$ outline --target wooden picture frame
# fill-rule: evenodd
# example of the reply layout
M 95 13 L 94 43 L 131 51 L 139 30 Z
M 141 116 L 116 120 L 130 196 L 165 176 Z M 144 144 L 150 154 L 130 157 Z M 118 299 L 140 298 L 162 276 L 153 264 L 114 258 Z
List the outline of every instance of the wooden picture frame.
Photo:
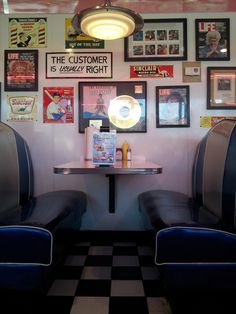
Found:
M 5 50 L 4 65 L 4 91 L 38 91 L 38 50 L 27 50 Z
M 177 18 L 175 19 L 145 19 L 143 29 L 135 34 L 124 39 L 125 52 L 124 59 L 126 61 L 150 61 L 173 60 L 187 60 L 187 18 Z
M 183 127 L 190 127 L 190 108 L 189 85 L 180 85 L 178 86 L 160 86 L 156 87 L 156 128 Z
M 79 84 L 79 133 L 84 133 L 86 127 L 93 126 L 97 127 L 98 129 L 102 126 L 107 127 L 121 133 L 132 133 L 147 132 L 147 124 L 146 120 L 147 114 L 147 99 L 146 101 L 147 86 L 146 81 L 140 81 L 136 82 L 132 81 L 119 81 L 113 82 L 80 82 Z M 137 120 L 133 119 L 137 112 L 139 115 Z
M 207 109 L 236 109 L 236 67 L 207 67 Z
M 230 60 L 230 19 L 226 18 L 222 19 L 195 19 L 195 30 L 196 52 L 196 60 L 201 61 L 226 61 Z

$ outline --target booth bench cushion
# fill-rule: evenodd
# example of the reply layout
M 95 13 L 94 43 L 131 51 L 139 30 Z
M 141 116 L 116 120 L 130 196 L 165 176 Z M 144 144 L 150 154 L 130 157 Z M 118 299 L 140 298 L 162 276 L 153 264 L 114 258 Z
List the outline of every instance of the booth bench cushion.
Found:
M 81 220 L 86 208 L 86 196 L 84 192 L 75 190 L 62 190 L 45 193 L 38 196 L 34 195 L 34 186 L 33 169 L 29 149 L 26 142 L 16 131 L 6 124 L 0 122 L 0 149 L 1 153 L 0 164 L 0 291 L 24 291 L 28 290 L 45 291 L 50 277 L 50 273 L 62 258 L 68 243 L 67 237 L 64 237 L 65 233 L 65 229 L 70 231 L 79 230 L 81 225 Z
M 198 226 L 224 229 L 229 231 L 235 229 L 235 216 L 236 174 L 236 121 L 232 120 L 224 120 L 209 130 L 205 137 L 202 139 L 197 148 L 193 169 L 192 182 L 192 188 L 193 190 L 191 198 L 184 194 L 175 191 L 161 190 L 153 190 L 144 192 L 139 195 L 139 206 L 146 228 L 155 232 L 163 228 L 174 226 Z

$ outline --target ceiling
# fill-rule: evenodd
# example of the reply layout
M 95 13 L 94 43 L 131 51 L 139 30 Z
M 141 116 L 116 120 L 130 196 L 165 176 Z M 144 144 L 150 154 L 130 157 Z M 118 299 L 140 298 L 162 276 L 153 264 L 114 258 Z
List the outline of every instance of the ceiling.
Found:
M 170 13 L 193 12 L 236 12 L 236 0 L 113 0 L 111 4 L 129 8 L 140 13 Z M 86 8 L 92 7 L 103 4 L 103 0 L 38 0 L 35 2 L 31 0 L 0 0 L 0 13 L 20 14 L 21 13 L 67 13 L 72 14 Z

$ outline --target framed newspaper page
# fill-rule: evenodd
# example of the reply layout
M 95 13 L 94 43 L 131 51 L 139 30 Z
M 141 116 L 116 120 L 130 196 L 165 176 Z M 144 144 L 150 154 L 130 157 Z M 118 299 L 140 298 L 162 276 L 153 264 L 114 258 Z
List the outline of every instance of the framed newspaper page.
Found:
M 207 109 L 236 109 L 236 67 L 208 67 L 207 70 Z

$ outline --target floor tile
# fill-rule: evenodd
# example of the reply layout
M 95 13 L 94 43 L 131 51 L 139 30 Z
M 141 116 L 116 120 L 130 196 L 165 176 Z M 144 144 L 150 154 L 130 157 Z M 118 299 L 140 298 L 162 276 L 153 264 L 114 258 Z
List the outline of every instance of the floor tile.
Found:
M 142 280 L 142 274 L 140 268 L 141 267 L 127 267 L 124 266 L 120 267 L 112 267 L 111 274 L 111 278 L 115 280 Z
M 136 314 L 149 314 L 148 311 L 147 303 L 145 297 L 111 297 L 110 299 L 109 310 L 109 314 L 127 314 L 131 313 Z
M 85 263 L 85 266 L 111 266 L 112 264 L 113 257 L 111 256 L 99 256 L 93 255 L 95 256 L 90 255 L 92 256 L 87 256 Z
M 160 278 L 160 274 L 156 266 L 143 266 L 142 268 L 141 266 L 142 278 L 142 279 L 147 280 L 156 280 Z
M 68 251 L 68 255 L 87 255 L 89 250 L 89 246 L 73 246 L 69 248 Z
M 166 298 L 161 297 L 157 298 L 153 297 L 154 298 L 147 298 L 147 302 L 148 306 L 149 314 L 171 314 L 171 310 L 170 305 L 166 299 Z
M 154 259 L 154 257 L 152 256 L 139 256 L 139 260 L 140 266 L 155 266 Z
M 69 255 L 66 259 L 64 263 L 64 265 L 71 266 L 83 266 L 85 262 L 87 256 L 79 255 Z
M 111 285 L 111 281 L 109 280 L 80 280 L 75 294 L 77 295 L 75 296 L 109 296 L 110 294 Z
M 75 297 L 71 310 L 70 314 L 109 314 L 109 297 Z
M 137 266 L 135 267 L 139 266 L 139 260 L 137 256 L 113 256 L 113 261 L 112 265 L 115 266 Z
M 111 296 L 144 296 L 144 293 L 143 284 L 141 280 L 112 280 L 111 285 Z
M 143 280 L 143 285 L 146 297 L 155 297 L 164 296 L 164 291 L 161 283 L 160 280 Z
M 61 296 L 59 297 L 52 296 L 48 296 L 46 302 L 43 307 L 43 310 L 41 310 L 42 306 L 39 307 L 39 311 L 38 312 L 34 311 L 30 313 L 32 314 L 69 314 L 73 303 L 74 297 Z M 17 314 L 20 312 L 14 312 Z
M 62 266 L 59 270 L 56 275 L 56 279 L 80 279 L 82 274 L 83 268 L 82 266 Z
M 104 279 L 106 280 L 110 280 L 111 278 L 111 267 L 105 266 L 99 266 L 101 267 L 93 266 L 85 266 L 82 273 L 81 278 L 82 279 L 88 279 L 93 280 L 91 279 L 98 280 Z
M 136 246 L 136 242 L 126 242 L 122 241 L 124 242 L 114 242 L 113 245 L 114 247 L 119 246 Z
M 48 292 L 48 295 L 51 296 L 74 296 L 78 284 L 78 280 L 62 280 L 58 279 L 60 280 L 55 280 L 52 285 Z
M 151 247 L 143 246 L 139 246 L 137 247 L 138 253 L 140 256 L 143 255 L 145 256 L 146 255 L 154 256 L 154 252 L 152 248 Z
M 74 246 L 81 246 L 79 247 L 84 246 L 90 247 L 88 246 L 90 246 L 90 242 L 83 242 L 77 241 L 79 242 L 75 242 Z
M 89 250 L 88 254 L 91 255 L 112 255 L 113 247 L 111 246 L 91 246 L 89 249 Z
M 133 255 L 137 256 L 138 254 L 137 248 L 136 246 L 132 247 L 133 246 L 128 247 L 122 246 L 118 246 L 113 248 L 113 255 L 120 255 L 129 256 Z

